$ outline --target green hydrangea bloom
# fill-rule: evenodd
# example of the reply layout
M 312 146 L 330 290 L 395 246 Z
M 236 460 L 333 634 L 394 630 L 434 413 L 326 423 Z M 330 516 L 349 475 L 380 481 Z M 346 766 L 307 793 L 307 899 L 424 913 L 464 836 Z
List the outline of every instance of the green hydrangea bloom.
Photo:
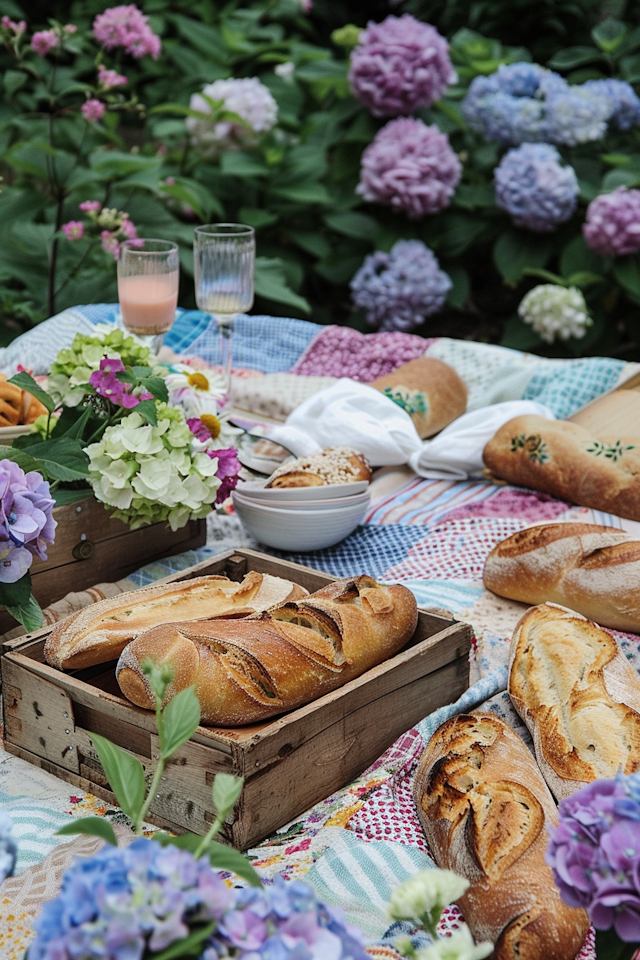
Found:
M 63 403 L 67 406 L 77 406 L 82 400 L 84 393 L 81 385 L 87 383 L 92 373 L 99 369 L 100 362 L 105 355 L 111 357 L 120 357 L 125 366 L 154 366 L 156 362 L 155 355 L 145 346 L 119 328 L 115 328 L 105 334 L 87 335 L 77 334 L 70 347 L 60 350 L 51 368 L 51 372 L 47 382 L 48 391 L 58 403 Z

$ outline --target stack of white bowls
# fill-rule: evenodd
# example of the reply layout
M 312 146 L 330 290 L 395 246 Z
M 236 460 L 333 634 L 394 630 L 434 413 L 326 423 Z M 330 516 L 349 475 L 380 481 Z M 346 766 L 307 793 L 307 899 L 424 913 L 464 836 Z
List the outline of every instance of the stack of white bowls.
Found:
M 272 547 L 293 551 L 308 551 L 320 549 L 336 544 L 350 534 L 364 518 L 370 501 L 367 481 L 297 488 L 266 488 L 266 480 L 244 482 L 231 494 L 234 508 L 248 532 L 260 542 Z

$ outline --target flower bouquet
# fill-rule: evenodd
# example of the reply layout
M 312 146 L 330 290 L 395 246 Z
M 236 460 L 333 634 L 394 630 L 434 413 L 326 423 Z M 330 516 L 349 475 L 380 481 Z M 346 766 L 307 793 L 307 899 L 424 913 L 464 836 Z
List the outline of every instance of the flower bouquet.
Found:
M 201 519 L 226 500 L 237 481 L 240 465 L 231 443 L 239 432 L 230 426 L 222 406 L 223 390 L 220 378 L 182 364 L 160 364 L 152 353 L 135 338 L 114 327 L 103 326 L 91 336 L 78 334 L 69 348 L 60 351 L 44 384 L 38 383 L 27 371 L 20 371 L 10 381 L 37 398 L 48 411 L 35 421 L 32 432 L 17 438 L 11 447 L 0 447 L 0 456 L 10 472 L 0 476 L 0 499 L 5 541 L 4 566 L 0 571 L 0 602 L 29 630 L 42 625 L 40 609 L 32 596 L 28 570 L 34 555 L 46 559 L 45 544 L 52 542 L 55 523 L 51 515 L 52 508 L 92 496 L 132 529 L 166 520 L 174 532 L 192 520 Z

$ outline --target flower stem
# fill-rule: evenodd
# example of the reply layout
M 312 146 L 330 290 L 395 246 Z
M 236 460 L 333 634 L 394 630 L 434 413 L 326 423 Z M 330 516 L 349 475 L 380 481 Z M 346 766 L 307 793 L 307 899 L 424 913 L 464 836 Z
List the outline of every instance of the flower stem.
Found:
M 156 721 L 158 733 L 159 747 L 159 755 L 157 764 L 143 805 L 139 812 L 138 816 L 135 823 L 135 831 L 136 835 L 141 835 L 143 823 L 154 799 L 157 794 L 166 763 L 163 747 L 164 739 L 164 723 L 161 706 L 161 701 L 156 697 Z

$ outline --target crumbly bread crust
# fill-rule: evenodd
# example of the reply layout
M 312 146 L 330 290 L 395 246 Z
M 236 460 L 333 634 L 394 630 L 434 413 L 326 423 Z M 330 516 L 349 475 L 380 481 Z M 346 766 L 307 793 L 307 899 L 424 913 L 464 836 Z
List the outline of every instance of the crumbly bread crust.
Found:
M 497 544 L 490 552 L 485 563 L 483 579 L 485 587 L 500 596 L 530 604 L 540 604 L 548 601 L 568 607 L 604 626 L 624 631 L 640 633 L 640 540 L 619 529 L 592 524 L 570 523 L 554 523 L 530 527 L 516 533 Z
M 511 640 L 508 689 L 511 700 L 532 734 L 538 764 L 547 783 L 558 800 L 568 796 L 587 783 L 600 778 L 613 778 L 619 770 L 628 775 L 640 769 L 640 679 L 610 633 L 575 612 L 549 602 L 533 607 L 526 612 L 517 625 Z
M 139 633 L 159 624 L 178 619 L 185 621 L 214 617 L 246 617 L 280 603 L 301 598 L 308 593 L 305 589 L 285 579 L 252 571 L 239 583 L 220 576 L 208 576 L 175 583 L 148 587 L 104 600 L 83 609 L 55 625 L 45 644 L 45 658 L 49 664 L 60 669 L 77 669 L 117 659 L 126 645 Z
M 276 469 L 266 483 L 266 487 L 282 488 L 316 486 L 346 483 L 371 479 L 371 468 L 364 455 L 349 448 L 327 448 L 316 453 L 286 463 Z
M 640 445 L 635 438 L 618 438 L 603 440 L 592 436 L 583 426 L 567 421 L 550 421 L 535 415 L 527 415 L 513 419 L 502 426 L 484 448 L 483 455 L 484 463 L 493 476 L 518 485 L 541 491 L 576 504 L 612 513 L 629 519 L 640 520 Z
M 495 944 L 490 960 L 574 960 L 590 927 L 586 912 L 565 906 L 544 857 L 548 839 L 544 821 L 557 824 L 557 813 L 553 799 L 526 745 L 506 723 L 493 714 L 479 713 L 453 717 L 437 730 L 424 751 L 414 780 L 414 799 L 429 846 L 439 868 L 447 868 L 468 879 L 471 884 L 458 903 L 475 941 L 489 940 Z
M 362 576 L 350 580 L 336 581 L 301 600 L 282 604 L 259 616 L 240 621 L 207 620 L 196 623 L 171 623 L 146 631 L 126 647 L 119 660 L 116 675 L 123 694 L 141 708 L 153 709 L 154 701 L 141 665 L 146 656 L 159 664 L 169 663 L 174 669 L 174 678 L 168 689 L 165 702 L 193 683 L 202 709 L 202 723 L 223 726 L 234 726 L 257 722 L 295 708 L 337 688 L 398 652 L 413 635 L 417 622 L 417 605 L 412 591 L 401 585 L 381 585 L 370 577 Z
M 467 404 L 467 387 L 455 369 L 445 362 L 436 358 L 422 357 L 407 362 L 388 374 L 373 381 L 370 385 L 394 399 L 409 412 L 419 435 L 423 439 L 434 435 L 465 412 Z

